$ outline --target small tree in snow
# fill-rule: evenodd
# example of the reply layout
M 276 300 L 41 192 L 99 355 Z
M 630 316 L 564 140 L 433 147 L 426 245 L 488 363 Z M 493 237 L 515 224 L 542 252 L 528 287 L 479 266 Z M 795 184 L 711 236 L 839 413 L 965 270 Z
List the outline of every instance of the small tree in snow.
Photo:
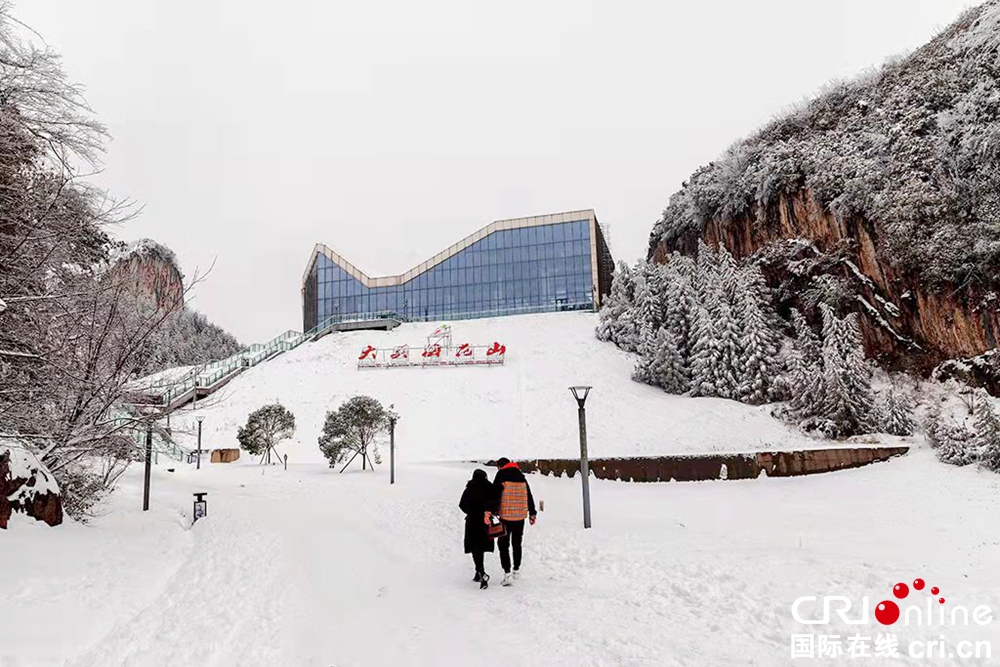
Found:
M 654 365 L 655 373 L 658 379 L 658 383 L 667 393 L 678 394 L 684 394 L 690 390 L 690 380 L 687 367 L 678 345 L 673 331 L 667 327 L 663 327 L 658 333 L 656 341 L 656 355 Z
M 914 429 L 913 412 L 913 406 L 907 395 L 898 391 L 894 387 L 890 387 L 885 394 L 881 408 L 882 430 L 887 433 L 900 436 L 912 435 Z
M 653 385 L 659 385 L 659 378 L 655 367 L 657 350 L 657 333 L 650 322 L 646 321 L 642 326 L 640 334 L 640 342 L 638 348 L 639 357 L 632 377 L 635 381 Z
M 823 362 L 826 399 L 825 417 L 835 423 L 843 436 L 868 432 L 872 427 L 874 411 L 874 400 L 871 387 L 871 368 L 865 359 L 856 315 L 852 314 L 843 319 L 837 318 L 829 307 L 822 305 L 824 321 Z
M 696 309 L 694 326 L 692 330 L 692 342 L 690 364 L 691 386 L 691 395 L 696 396 L 717 396 L 716 383 L 716 370 L 718 366 L 718 342 L 714 332 L 712 318 L 708 310 L 704 306 L 698 305 Z
M 742 342 L 739 359 L 740 380 L 737 395 L 744 402 L 758 404 L 766 402 L 770 396 L 772 383 L 778 367 L 778 342 L 777 333 L 766 313 L 769 309 L 770 295 L 759 269 L 752 265 L 739 272 L 736 295 L 737 316 Z
M 741 374 L 742 341 L 740 339 L 740 329 L 734 311 L 724 299 L 717 303 L 713 321 L 716 337 L 716 359 L 717 367 L 715 371 L 715 390 L 718 396 L 725 398 L 738 399 Z
M 983 396 L 978 402 L 976 410 L 974 429 L 972 444 L 978 452 L 980 463 L 986 468 L 995 472 L 1000 472 L 1000 422 L 990 400 Z
M 343 461 L 350 455 L 345 468 L 359 455 L 362 457 L 362 465 L 365 470 L 369 462 L 381 463 L 377 447 L 377 437 L 388 428 L 391 415 L 376 399 L 366 396 L 356 396 L 345 402 L 337 411 L 328 411 L 319 442 L 319 447 L 329 462 L 331 468 Z
M 787 362 L 786 384 L 790 395 L 790 407 L 793 414 L 800 418 L 809 417 L 821 414 L 825 406 L 825 388 L 822 364 L 821 344 L 816 334 L 798 311 L 793 309 L 791 313 L 792 322 L 796 333 L 796 337 Z
M 239 428 L 237 438 L 242 449 L 253 455 L 261 455 L 261 463 L 272 463 L 271 458 L 272 450 L 277 458 L 276 445 L 283 440 L 291 437 L 295 430 L 295 419 L 293 414 L 282 405 L 275 403 L 263 407 L 250 414 L 245 426 Z
M 617 343 L 618 337 L 619 323 L 627 311 L 633 307 L 634 283 L 631 270 L 625 262 L 620 261 L 613 277 L 611 290 L 600 312 L 600 321 L 595 333 L 599 340 Z
M 664 315 L 664 327 L 670 329 L 678 351 L 686 366 L 690 353 L 690 343 L 696 310 L 696 304 L 693 276 L 696 269 L 693 261 L 674 252 L 665 270 L 666 284 Z
M 975 462 L 978 458 L 978 450 L 973 444 L 973 435 L 967 428 L 956 424 L 945 418 L 938 410 L 928 416 L 924 427 L 925 433 L 938 459 L 943 462 L 951 465 L 964 466 Z

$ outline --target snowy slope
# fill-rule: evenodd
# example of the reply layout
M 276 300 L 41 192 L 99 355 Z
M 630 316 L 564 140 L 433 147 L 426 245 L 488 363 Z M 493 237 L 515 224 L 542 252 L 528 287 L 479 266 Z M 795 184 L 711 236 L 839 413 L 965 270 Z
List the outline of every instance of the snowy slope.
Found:
M 587 402 L 590 452 L 593 457 L 666 454 L 677 452 L 739 451 L 777 447 L 794 448 L 818 445 L 768 415 L 770 410 L 718 399 L 677 397 L 630 380 L 635 358 L 593 337 L 597 316 L 590 313 L 561 313 L 454 322 L 454 343 L 490 344 L 496 340 L 508 346 L 504 367 L 357 369 L 357 359 L 363 346 L 390 347 L 405 343 L 422 347 L 434 324 L 408 324 L 390 332 L 355 332 L 330 335 L 247 371 L 212 398 L 172 418 L 172 425 L 194 430 L 193 411 L 204 414 L 205 448 L 236 447 L 236 430 L 253 410 L 277 399 L 292 410 L 297 420 L 296 443 L 283 448 L 293 461 L 321 460 L 316 443 L 327 410 L 334 409 L 354 394 L 369 394 L 386 405 L 394 403 L 401 417 L 397 432 L 400 456 L 413 461 L 455 460 L 502 456 L 551 457 L 578 455 L 577 410 L 568 386 L 589 383 L 595 386 Z M 183 444 L 194 446 L 191 435 L 181 436 Z

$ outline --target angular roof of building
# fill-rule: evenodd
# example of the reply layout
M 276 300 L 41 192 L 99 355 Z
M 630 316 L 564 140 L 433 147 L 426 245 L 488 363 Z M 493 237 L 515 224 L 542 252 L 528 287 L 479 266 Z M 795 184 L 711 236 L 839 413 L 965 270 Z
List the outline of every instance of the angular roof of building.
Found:
M 313 250 L 302 279 L 304 285 L 313 269 L 318 257 L 322 254 L 368 288 L 389 287 L 404 284 L 496 231 L 524 228 L 584 220 L 596 222 L 596 215 L 593 208 L 559 213 L 494 221 L 422 263 L 399 275 L 372 277 L 356 267 L 345 258 L 324 244 L 316 244 Z

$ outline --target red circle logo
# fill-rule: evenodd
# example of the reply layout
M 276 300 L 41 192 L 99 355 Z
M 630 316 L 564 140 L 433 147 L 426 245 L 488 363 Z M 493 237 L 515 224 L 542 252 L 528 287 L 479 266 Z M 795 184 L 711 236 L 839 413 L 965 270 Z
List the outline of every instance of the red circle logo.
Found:
M 896 622 L 900 615 L 899 607 L 892 601 L 886 600 L 881 602 L 876 606 L 875 615 L 877 621 L 884 625 L 890 625 Z

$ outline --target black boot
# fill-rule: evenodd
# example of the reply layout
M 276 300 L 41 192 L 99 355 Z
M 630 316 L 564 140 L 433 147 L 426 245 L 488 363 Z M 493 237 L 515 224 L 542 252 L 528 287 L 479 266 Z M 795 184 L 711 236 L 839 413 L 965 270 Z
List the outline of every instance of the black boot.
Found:
M 476 571 L 473 581 L 476 582 L 480 582 L 481 580 L 481 576 L 482 572 Z
M 482 572 L 480 578 L 480 589 L 487 589 L 488 587 L 489 576 L 486 572 Z

